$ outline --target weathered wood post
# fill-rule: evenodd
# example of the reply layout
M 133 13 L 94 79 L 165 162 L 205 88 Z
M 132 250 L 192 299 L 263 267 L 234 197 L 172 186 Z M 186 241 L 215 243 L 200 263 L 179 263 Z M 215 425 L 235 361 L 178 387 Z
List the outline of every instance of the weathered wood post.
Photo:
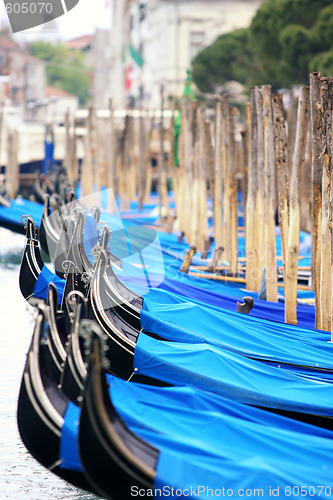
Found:
M 109 158 L 107 178 L 108 196 L 108 206 L 107 208 L 110 213 L 114 213 L 116 210 L 117 181 L 117 141 L 115 125 L 114 114 L 112 100 L 110 97 L 109 102 L 109 140 L 106 142 L 109 146 L 108 156 Z
M 300 227 L 300 192 L 302 168 L 304 162 L 309 118 L 309 87 L 303 87 L 301 92 L 298 109 L 296 131 L 295 146 L 293 158 L 290 200 L 290 219 L 288 239 L 288 245 L 286 269 L 285 280 L 285 322 L 293 324 L 297 324 L 297 292 L 298 270 L 299 247 Z
M 185 97 L 183 100 L 184 106 L 184 113 L 182 113 L 182 126 L 184 122 L 183 136 L 184 142 L 184 168 L 182 210 L 183 215 L 181 231 L 185 233 L 189 245 L 193 245 L 190 239 L 191 233 L 192 201 L 193 175 L 193 136 L 192 138 L 193 130 L 193 108 L 191 100 Z
M 229 106 L 227 120 L 228 118 L 229 149 L 228 153 L 227 166 L 229 181 L 228 190 L 229 188 L 230 212 L 230 271 L 231 275 L 236 275 L 238 271 L 238 200 L 236 154 L 236 141 L 235 132 L 236 128 L 235 119 L 237 113 L 237 109 Z
M 152 185 L 152 170 L 151 149 L 151 145 L 154 126 L 155 121 L 154 116 L 145 119 L 148 120 L 148 125 L 146 122 L 145 148 L 145 155 L 144 159 L 145 163 L 145 176 L 144 183 L 145 187 L 144 196 L 144 202 L 148 202 L 151 193 Z
M 282 95 L 273 95 L 273 108 L 275 139 L 275 159 L 277 167 L 278 214 L 279 220 L 283 262 L 284 276 L 286 275 L 287 245 L 288 247 L 289 217 L 289 175 L 288 156 L 287 139 L 285 117 Z
M 278 302 L 277 277 L 276 247 L 275 224 L 275 164 L 274 133 L 271 86 L 265 85 L 263 88 L 263 107 L 264 129 L 264 144 L 265 158 L 264 156 L 265 189 L 266 195 L 265 200 L 266 204 L 265 213 L 265 258 L 266 280 L 267 300 L 273 302 Z
M 19 174 L 18 151 L 18 135 L 17 130 L 8 128 L 7 137 L 7 154 L 6 177 L 6 191 L 9 198 L 14 198 L 17 196 L 19 188 Z
M 189 119 L 187 111 L 188 105 L 189 100 L 186 98 L 182 100 L 181 107 L 181 127 L 180 132 L 178 154 L 179 152 L 179 171 L 178 182 L 179 204 L 177 208 L 177 215 L 180 235 L 180 239 L 184 235 L 185 231 L 184 224 L 184 203 L 185 189 L 184 187 L 185 177 L 185 129 L 188 127 L 187 122 Z
M 172 113 L 170 121 L 169 134 L 170 149 L 169 158 L 169 168 L 171 173 L 174 196 L 175 202 L 175 212 L 174 210 L 175 217 L 177 216 L 180 203 L 179 196 L 179 169 L 176 163 L 175 152 L 176 145 L 175 128 L 176 106 L 175 100 L 173 98 L 172 105 Z M 169 224 L 168 229 L 171 232 L 173 224 Z
M 315 293 L 315 308 L 316 314 L 315 327 L 321 330 L 321 287 L 320 283 L 321 279 L 321 246 L 322 236 L 321 232 L 322 228 L 322 166 L 321 155 L 323 146 L 322 141 L 322 108 L 321 101 L 320 78 L 317 72 L 310 75 L 310 91 L 311 113 L 312 135 L 312 221 L 313 225 L 312 240 L 312 274 Z
M 231 225 L 231 202 L 232 170 L 230 150 L 231 149 L 230 140 L 230 126 L 231 128 L 229 97 L 226 95 L 222 97 L 222 176 L 223 220 L 223 237 L 224 259 L 231 263 L 232 246 Z
M 193 149 L 192 168 L 193 181 L 192 190 L 192 216 L 190 222 L 190 240 L 192 245 L 199 251 L 202 250 L 198 247 L 199 241 L 200 211 L 200 187 L 199 170 L 200 166 L 199 164 L 200 160 L 199 155 L 200 155 L 199 150 L 199 109 L 196 109 L 196 113 L 193 115 L 192 130 Z
M 322 128 L 322 136 L 323 146 L 321 154 L 321 158 L 323 174 L 322 181 L 322 227 L 321 234 L 322 238 L 321 251 L 321 277 L 320 281 L 321 287 L 320 293 L 321 301 L 321 329 L 327 331 L 331 331 L 332 311 L 332 275 L 332 210 L 331 201 L 332 181 L 331 177 L 332 173 L 332 84 L 332 78 L 321 78 L 321 85 Z
M 125 162 L 124 175 L 124 183 L 123 200 L 121 200 L 122 205 L 124 208 L 124 210 L 129 210 L 130 206 L 130 202 L 132 197 L 132 184 L 133 180 L 132 175 L 132 148 L 133 126 L 133 118 L 131 114 L 127 115 L 125 134 L 124 149 L 124 158 Z
M 139 109 L 140 113 L 139 120 L 138 143 L 138 158 L 139 156 L 138 165 L 138 182 L 137 186 L 138 196 L 138 207 L 141 211 L 143 206 L 144 201 L 145 187 L 145 149 L 146 145 L 145 143 L 146 137 L 145 126 L 146 122 L 145 118 L 146 114 L 143 110 L 143 104 L 142 106 L 143 98 L 143 88 L 141 85 L 140 90 L 140 104 Z
M 262 229 L 262 217 L 265 212 L 266 204 L 265 182 L 264 171 L 265 154 L 264 143 L 263 103 L 262 88 L 255 87 L 257 120 L 257 161 L 258 183 L 258 188 L 255 223 L 255 236 L 254 247 L 258 249 L 258 256 L 256 278 L 256 289 L 258 292 L 262 278 L 266 260 L 265 255 L 266 250 L 265 245 L 265 230 Z
M 213 139 L 212 126 L 211 122 L 207 121 L 206 120 L 204 130 L 205 128 L 205 141 L 206 147 L 207 169 L 207 177 L 209 180 L 209 195 L 211 199 L 212 206 L 214 209 L 215 197 L 215 186 L 214 163 L 214 150 Z
M 90 107 L 88 116 L 86 120 L 86 134 L 84 140 L 84 159 L 82 163 L 81 174 L 81 196 L 84 197 L 88 195 L 92 194 L 93 190 L 94 181 L 93 164 L 93 147 L 92 140 L 93 142 L 92 133 L 92 116 L 93 110 L 91 105 Z M 89 209 L 92 207 L 85 207 Z
M 65 165 L 69 181 L 73 184 L 73 176 L 71 158 L 71 144 L 70 125 L 70 121 L 69 110 L 67 110 L 65 114 L 65 124 L 64 122 L 65 128 L 65 144 L 64 165 Z
M 248 169 L 248 190 L 246 206 L 246 224 L 245 228 L 246 242 L 246 286 L 248 290 L 255 291 L 259 290 L 257 283 L 256 275 L 258 272 L 258 249 L 256 246 L 257 243 L 255 239 L 256 233 L 256 226 L 255 228 L 258 182 L 258 172 L 257 168 L 258 160 L 258 128 L 256 108 L 256 97 L 255 90 L 252 86 L 250 89 L 250 106 L 248 109 L 248 118 L 250 133 L 250 151 Z
M 215 129 L 214 173 L 214 220 L 215 242 L 216 249 L 218 250 L 223 248 L 223 231 L 222 208 L 222 102 L 216 102 Z
M 249 155 L 250 151 L 249 146 L 249 128 L 248 125 L 246 129 L 245 127 L 241 132 L 242 144 L 241 142 L 242 148 L 241 153 L 241 186 L 242 196 L 243 212 L 244 228 L 246 225 L 246 215 L 247 217 L 246 210 L 247 201 L 248 183 L 248 175 Z
M 77 137 L 76 133 L 77 123 L 75 118 L 73 121 L 73 129 L 71 147 L 71 162 L 72 164 L 73 180 L 75 186 L 79 180 L 79 166 L 77 152 Z
M 198 239 L 196 245 L 199 252 L 204 253 L 206 246 L 206 242 L 208 239 L 208 224 L 207 201 L 207 165 L 208 163 L 205 124 L 206 118 L 206 110 L 203 108 L 199 108 L 198 113 L 198 135 L 199 173 L 199 201 L 198 205 L 199 215 L 199 224 Z

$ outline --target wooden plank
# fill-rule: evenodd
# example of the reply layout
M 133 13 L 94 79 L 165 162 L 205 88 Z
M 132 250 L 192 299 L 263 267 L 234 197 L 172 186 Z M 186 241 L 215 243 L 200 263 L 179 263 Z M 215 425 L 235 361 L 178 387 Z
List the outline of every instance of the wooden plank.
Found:
M 220 276 L 212 274 L 206 274 L 189 271 L 188 275 L 198 278 L 202 278 L 212 280 L 229 282 L 240 283 L 246 283 L 246 278 L 241 278 L 229 276 Z M 307 291 L 311 291 L 312 289 L 311 287 L 304 285 L 297 285 L 297 289 L 300 290 Z M 286 287 L 285 286 L 285 285 L 281 283 L 277 285 L 282 288 Z

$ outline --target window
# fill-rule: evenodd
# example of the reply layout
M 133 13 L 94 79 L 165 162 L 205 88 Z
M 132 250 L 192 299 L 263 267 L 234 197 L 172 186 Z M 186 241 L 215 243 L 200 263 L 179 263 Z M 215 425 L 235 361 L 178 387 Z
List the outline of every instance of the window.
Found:
M 190 33 L 190 57 L 191 61 L 193 60 L 198 53 L 202 48 L 204 44 L 204 39 L 205 35 L 204 32 L 194 31 Z
M 144 20 L 146 16 L 146 4 L 144 3 L 140 3 L 139 6 L 139 20 L 140 22 L 144 21 Z

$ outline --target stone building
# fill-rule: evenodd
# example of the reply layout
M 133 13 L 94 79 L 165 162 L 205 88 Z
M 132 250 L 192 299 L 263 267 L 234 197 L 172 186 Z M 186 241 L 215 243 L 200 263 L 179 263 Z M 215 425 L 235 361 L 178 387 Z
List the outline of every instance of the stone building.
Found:
M 138 100 L 140 94 L 144 99 L 144 105 L 154 107 L 158 106 L 160 85 L 164 84 L 166 95 L 181 95 L 187 70 L 198 51 L 210 44 L 220 35 L 238 28 L 247 27 L 263 0 L 114 0 L 113 28 L 111 32 L 111 46 L 113 50 L 113 58 L 111 62 L 111 73 L 114 77 L 111 82 L 111 93 L 119 105 L 123 105 L 131 99 L 132 103 Z

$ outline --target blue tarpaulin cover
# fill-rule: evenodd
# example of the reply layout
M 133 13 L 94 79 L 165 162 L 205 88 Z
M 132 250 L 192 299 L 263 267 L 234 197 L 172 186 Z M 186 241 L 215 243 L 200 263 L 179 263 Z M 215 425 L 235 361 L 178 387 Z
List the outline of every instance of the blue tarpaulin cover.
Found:
M 73 403 L 69 401 L 64 417 L 64 423 L 62 427 L 60 444 L 59 459 L 62 461 L 60 467 L 62 468 L 84 472 L 83 471 L 79 456 L 78 443 L 78 434 L 80 415 L 80 408 Z
M 146 375 L 176 385 L 189 385 L 228 397 L 240 402 L 257 406 L 309 413 L 326 416 L 333 416 L 333 396 L 331 380 L 314 378 L 311 369 L 309 377 L 291 367 L 281 370 L 278 365 L 274 366 L 244 357 L 229 351 L 205 343 L 195 344 L 161 341 L 150 337 L 141 332 L 136 345 L 134 359 L 134 367 L 139 374 Z
M 39 275 L 34 287 L 33 292 L 33 296 L 46 300 L 47 299 L 49 284 L 51 282 L 55 284 L 58 292 L 58 303 L 61 304 L 64 291 L 65 284 L 65 280 L 61 279 L 57 275 L 50 271 L 46 265 L 44 265 Z
M 141 312 L 140 318 L 142 328 L 148 332 L 156 333 L 163 338 L 178 342 L 201 343 L 209 343 L 246 356 L 263 360 L 297 364 L 319 368 L 327 368 L 333 371 L 333 344 L 328 343 L 330 336 L 327 332 L 313 331 L 287 324 L 281 324 L 223 310 L 211 309 L 201 306 L 197 303 L 185 302 L 162 304 L 149 300 L 146 295 L 144 299 L 144 308 Z
M 110 397 L 117 411 L 130 430 L 160 450 L 155 481 L 155 488 L 196 489 L 197 496 L 205 499 L 213 496 L 207 489 L 198 496 L 198 486 L 204 486 L 214 489 L 232 489 L 235 497 L 240 489 L 256 489 L 263 489 L 263 498 L 269 498 L 272 488 L 279 489 L 279 498 L 290 498 L 288 487 L 301 486 L 308 488 L 314 484 L 328 487 L 326 491 L 329 498 L 333 498 L 333 486 L 330 492 L 333 469 L 332 453 L 333 449 L 332 432 L 258 409 L 249 407 L 224 398 L 188 387 L 174 387 L 162 388 L 130 383 L 108 375 Z M 319 499 L 320 493 L 318 488 L 313 496 Z M 157 491 L 156 499 L 160 497 Z
M 10 200 L 11 205 L 10 207 L 0 206 L 0 226 L 9 224 L 13 226 L 17 226 L 20 233 L 22 229 L 21 217 L 24 215 L 30 215 L 35 221 L 37 225 L 39 225 L 41 218 L 43 206 L 39 204 L 25 199 L 19 198 L 14 200 Z

